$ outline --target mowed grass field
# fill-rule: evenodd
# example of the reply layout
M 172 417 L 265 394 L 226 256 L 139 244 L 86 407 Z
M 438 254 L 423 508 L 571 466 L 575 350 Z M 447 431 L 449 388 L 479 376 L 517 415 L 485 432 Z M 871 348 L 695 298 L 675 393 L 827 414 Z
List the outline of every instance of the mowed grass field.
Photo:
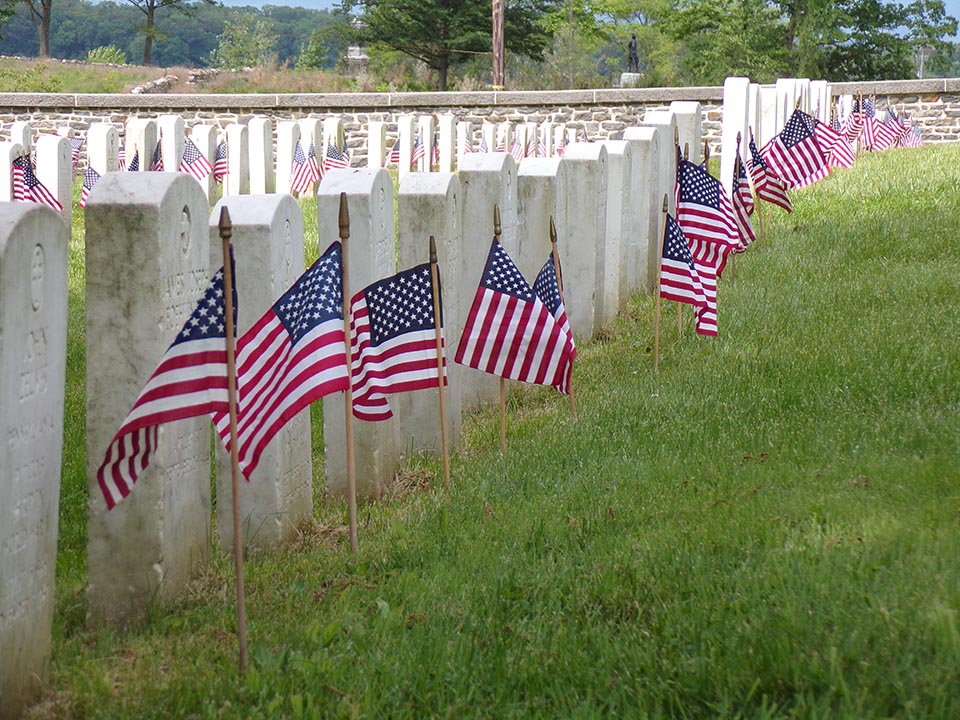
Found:
M 548 389 L 511 385 L 506 458 L 499 454 L 497 418 L 493 410 L 470 416 L 447 495 L 436 459 L 411 461 L 390 497 L 360 507 L 359 555 L 348 552 L 344 506 L 323 496 L 322 449 L 315 449 L 316 516 L 296 545 L 245 564 L 250 668 L 238 678 L 232 560 L 217 550 L 213 565 L 178 602 L 153 609 L 145 626 L 119 634 L 85 624 L 84 565 L 86 490 L 83 427 L 83 235 L 76 233 L 71 258 L 70 354 L 54 646 L 48 688 L 30 718 L 384 718 L 465 717 L 958 718 L 960 712 L 960 143 L 870 155 L 810 188 L 793 193 L 794 213 L 764 206 L 764 240 L 738 258 L 719 285 L 719 338 L 696 337 L 689 309 L 679 338 L 674 304 L 665 302 L 659 375 L 652 374 L 654 299 L 635 295 L 613 326 L 581 348 L 574 373 L 579 419 L 571 422 L 567 400 Z M 316 216 L 315 204 L 306 202 L 308 225 Z

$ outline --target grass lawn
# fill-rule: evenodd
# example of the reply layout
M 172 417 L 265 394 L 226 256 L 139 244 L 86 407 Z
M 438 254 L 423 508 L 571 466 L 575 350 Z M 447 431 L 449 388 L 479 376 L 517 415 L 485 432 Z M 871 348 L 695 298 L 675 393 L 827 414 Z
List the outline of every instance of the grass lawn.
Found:
M 960 144 L 883 152 L 794 195 L 793 214 L 765 205 L 766 250 L 754 245 L 720 283 L 718 339 L 695 336 L 689 311 L 678 340 L 675 307 L 665 303 L 659 376 L 652 375 L 653 297 L 634 296 L 612 327 L 580 351 L 575 372 L 579 421 L 571 422 L 566 399 L 547 389 L 512 385 L 507 457 L 501 458 L 494 411 L 469 417 L 462 451 L 453 463 L 451 494 L 443 493 L 440 462 L 427 458 L 409 464 L 395 495 L 360 507 L 360 554 L 348 553 L 344 506 L 323 496 L 322 462 L 316 462 L 317 515 L 295 546 L 246 564 L 250 669 L 238 680 L 232 561 L 218 552 L 213 565 L 180 601 L 154 610 L 145 626 L 121 635 L 84 625 L 86 481 L 84 477 L 82 233 L 72 247 L 66 435 L 53 654 L 48 691 L 28 717 L 141 718 L 483 717 L 960 718 L 960 260 Z M 316 206 L 305 203 L 309 227 Z

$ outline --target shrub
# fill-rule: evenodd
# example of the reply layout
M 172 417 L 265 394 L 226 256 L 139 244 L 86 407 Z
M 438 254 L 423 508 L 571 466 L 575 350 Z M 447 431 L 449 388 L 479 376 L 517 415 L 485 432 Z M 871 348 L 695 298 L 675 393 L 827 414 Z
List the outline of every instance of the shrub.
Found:
M 96 63 L 120 65 L 126 64 L 126 58 L 125 53 L 113 45 L 108 45 L 95 48 L 89 51 L 87 58 L 87 62 L 92 63 Z

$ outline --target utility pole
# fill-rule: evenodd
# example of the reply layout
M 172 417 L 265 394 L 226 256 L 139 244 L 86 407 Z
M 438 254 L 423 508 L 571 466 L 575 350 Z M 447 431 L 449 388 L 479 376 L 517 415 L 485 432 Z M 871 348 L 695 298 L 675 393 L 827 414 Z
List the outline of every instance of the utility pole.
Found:
M 502 90 L 504 86 L 504 0 L 492 0 L 492 31 L 493 83 L 493 90 Z

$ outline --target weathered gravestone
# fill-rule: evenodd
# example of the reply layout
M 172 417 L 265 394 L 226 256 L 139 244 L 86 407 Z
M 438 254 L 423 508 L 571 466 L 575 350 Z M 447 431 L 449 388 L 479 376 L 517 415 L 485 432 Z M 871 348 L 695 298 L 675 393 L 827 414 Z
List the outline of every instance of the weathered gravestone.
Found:
M 263 194 L 274 193 L 276 189 L 276 181 L 274 169 L 273 124 L 272 120 L 262 117 L 252 117 L 248 123 L 250 163 L 250 194 Z
M 437 124 L 438 168 L 440 172 L 453 172 L 456 148 L 455 147 L 455 136 L 456 118 L 452 115 L 447 114 L 439 116 Z
M 47 672 L 51 647 L 62 452 L 67 312 L 67 251 L 70 235 L 54 211 L 41 205 L 3 202 L 0 206 L 0 417 L 0 631 L 0 719 L 19 718 L 23 706 L 35 700 Z
M 558 248 L 572 241 L 567 231 L 568 224 L 564 190 L 566 165 L 561 158 L 532 158 L 522 164 L 517 173 L 518 197 L 518 252 L 515 261 L 525 278 L 532 283 L 551 253 L 550 220 L 553 219 L 558 237 Z
M 460 293 L 457 303 L 463 310 L 460 327 L 448 326 L 448 337 L 455 338 L 451 340 L 453 356 L 475 294 L 479 285 L 494 234 L 494 208 L 499 207 L 501 226 L 501 243 L 510 257 L 516 257 L 518 247 L 517 232 L 516 181 L 517 165 L 508 153 L 476 153 L 465 156 L 459 174 L 462 191 L 463 235 Z M 464 410 L 499 401 L 499 380 L 492 375 L 473 368 L 464 373 L 461 388 L 461 397 Z
M 748 112 L 749 108 L 749 77 L 727 77 L 723 87 L 723 112 L 722 125 L 720 179 L 725 194 L 729 197 L 732 189 L 737 148 L 737 138 L 740 137 L 740 158 L 745 158 L 749 134 Z
M 688 149 L 688 160 L 697 164 L 701 163 L 703 158 L 702 145 L 702 112 L 700 103 L 695 101 L 673 101 L 670 105 L 670 111 L 675 115 L 681 150 Z
M 293 177 L 293 160 L 297 143 L 301 141 L 301 129 L 299 123 L 295 121 L 280 121 L 277 126 L 276 169 L 276 193 L 290 193 Z M 307 148 L 302 148 L 305 153 Z
M 341 192 L 346 193 L 350 222 L 350 236 L 347 246 L 349 272 L 347 286 L 350 298 L 369 284 L 396 273 L 393 190 L 390 174 L 384 169 L 340 169 L 327 174 L 321 182 L 317 194 L 319 252 L 323 251 L 339 237 L 338 218 Z M 354 419 L 356 490 L 358 497 L 376 498 L 382 494 L 394 478 L 399 465 L 396 417 L 380 422 L 366 422 Z M 345 438 L 346 426 L 344 393 L 337 393 L 323 397 L 323 413 L 326 474 L 328 489 L 337 495 L 345 495 L 348 481 Z
M 4 172 L 0 172 L 0 202 L 10 202 L 14 200 L 12 165 L 13 161 L 25 154 L 25 149 L 19 142 L 0 141 L 0 166 L 8 169 Z
M 207 200 L 197 182 L 185 173 L 108 173 L 95 185 L 86 206 L 86 389 L 88 505 L 88 617 L 120 627 L 143 619 L 151 603 L 175 597 L 208 561 L 210 537 L 210 459 L 211 425 L 208 417 L 189 418 L 161 425 L 149 466 L 140 475 L 130 495 L 109 512 L 95 475 L 107 448 L 149 377 L 207 288 L 211 276 Z
M 70 143 L 67 137 L 48 134 L 38 136 L 35 142 L 36 164 L 36 177 L 60 204 L 62 208 L 58 213 L 69 233 L 72 227 L 72 206 L 73 172 Z
M 125 161 L 127 170 L 132 172 L 134 156 L 137 158 L 136 172 L 146 172 L 150 170 L 152 157 L 157 146 L 159 136 L 156 120 L 136 117 L 130 117 L 126 123 L 125 140 Z
M 662 142 L 672 146 L 672 140 L 667 140 L 660 127 L 647 126 L 626 128 L 624 132 L 624 139 L 630 142 L 638 175 L 631 201 L 634 207 L 635 220 L 637 224 L 636 248 L 628 252 L 626 265 L 627 285 L 630 290 L 641 288 L 648 292 L 653 292 L 659 265 L 659 251 L 662 232 L 662 200 L 664 195 L 673 196 L 672 184 L 675 180 L 671 169 L 664 170 L 660 164 Z
M 221 199 L 210 214 L 210 268 L 223 266 L 222 243 L 219 234 L 220 207 L 226 207 L 230 214 L 236 271 L 237 304 L 238 308 L 237 337 L 249 330 L 304 272 L 304 218 L 298 202 L 288 194 L 233 196 Z M 312 473 L 310 416 L 308 408 L 287 422 L 265 447 L 248 483 L 240 478 L 239 496 L 242 539 L 244 548 L 260 550 L 271 549 L 295 537 L 298 525 L 312 516 Z M 221 548 L 227 553 L 233 549 L 232 486 L 230 457 L 221 443 L 216 442 L 217 530 Z
M 225 134 L 227 149 L 228 173 L 224 180 L 222 194 L 223 196 L 249 194 L 250 188 L 249 130 L 246 125 L 231 123 L 226 128 Z
M 440 172 L 436 173 L 411 173 L 401 181 L 398 193 L 398 266 L 403 270 L 429 261 L 429 237 L 433 236 L 436 242 L 442 301 L 442 313 L 448 386 L 445 391 L 446 423 L 448 446 L 451 452 L 459 447 L 462 433 L 461 404 L 462 376 L 472 370 L 454 362 L 456 347 L 466 308 L 460 305 L 463 295 L 461 288 L 462 216 L 461 185 L 457 174 Z M 407 453 L 425 451 L 438 455 L 442 449 L 438 391 L 434 389 L 414 391 L 392 396 L 390 402 L 398 418 L 401 449 Z
M 608 173 L 606 148 L 601 143 L 572 143 L 567 146 L 564 156 L 566 171 L 565 202 L 568 208 L 568 237 L 573 239 L 559 248 L 565 281 L 565 303 L 567 315 L 574 334 L 585 341 L 592 339 L 603 307 L 602 284 L 605 265 Z M 577 212 L 569 211 L 570 207 L 577 207 Z
M 601 142 L 607 151 L 608 180 L 606 237 L 602 257 L 598 256 L 598 260 L 603 262 L 602 284 L 599 295 L 603 305 L 598 309 L 597 318 L 600 328 L 612 322 L 628 298 L 626 267 L 628 240 L 633 234 L 632 230 L 631 197 L 633 190 L 633 162 L 631 145 L 625 140 L 608 140 Z

